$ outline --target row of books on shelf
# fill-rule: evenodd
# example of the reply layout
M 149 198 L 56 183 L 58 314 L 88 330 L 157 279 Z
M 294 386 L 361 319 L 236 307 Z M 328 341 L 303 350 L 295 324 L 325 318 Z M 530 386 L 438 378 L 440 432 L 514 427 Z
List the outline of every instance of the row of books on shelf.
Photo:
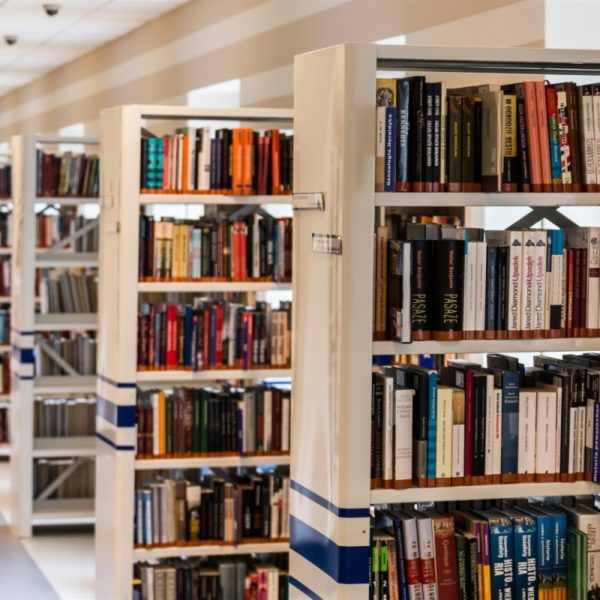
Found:
M 47 488 L 67 471 L 71 472 L 51 493 L 46 499 L 50 500 L 59 499 L 94 498 L 95 494 L 95 464 L 93 459 L 61 458 L 36 458 L 33 462 L 33 498 L 39 497 Z M 72 470 L 76 462 L 78 468 Z
M 435 224 L 402 222 L 399 231 L 387 225 L 376 228 L 376 245 L 374 333 L 375 339 L 393 338 L 403 341 L 477 339 L 513 339 L 597 336 L 600 328 L 600 228 L 589 227 L 543 230 L 486 230 Z
M 153 192 L 186 193 L 201 192 L 226 193 L 236 195 L 259 195 L 291 193 L 293 176 L 293 137 L 275 129 L 260 133 L 249 128 L 221 129 L 216 130 L 212 139 L 209 127 L 199 128 L 188 127 L 178 129 L 174 134 L 157 137 L 141 136 L 141 167 L 140 184 L 142 192 Z
M 60 155 L 39 150 L 36 151 L 37 171 L 36 188 L 38 197 L 97 197 L 99 193 L 99 157 L 95 154 L 65 152 Z
M 10 365 L 10 355 L 7 353 L 3 354 L 0 354 L 0 394 L 10 394 L 10 372 L 11 374 Z
M 10 224 L 12 216 L 12 213 L 5 210 L 0 211 L 0 247 L 6 248 L 10 247 Z M 0 167 L 0 191 L 2 184 L 1 179 L 1 175 L 2 171 Z M 1 191 L 0 193 L 0 199 L 2 196 Z
M 76 209 L 63 207 L 60 211 L 52 213 L 44 212 L 36 215 L 36 247 L 41 248 L 49 248 L 68 237 L 76 236 L 70 244 L 59 250 L 64 251 L 68 250 L 76 252 L 97 252 L 99 245 L 99 230 L 97 226 L 90 225 L 97 224 L 98 220 L 86 217 L 77 213 Z M 83 233 L 75 235 L 86 226 L 92 226 Z
M 135 544 L 139 546 L 166 546 L 176 544 L 198 545 L 208 541 L 217 541 L 227 544 L 238 544 L 248 540 L 278 540 L 289 537 L 289 478 L 278 474 L 252 475 L 233 475 L 225 480 L 212 475 L 199 475 L 195 472 L 186 473 L 189 478 L 145 480 L 135 490 Z
M 78 333 L 72 332 L 58 333 L 52 332 L 43 334 L 38 339 L 46 342 L 50 348 L 61 359 L 67 363 L 81 375 L 95 375 L 96 369 L 97 339 L 90 333 Z M 42 348 L 38 348 L 35 354 L 35 366 L 37 375 L 47 375 L 52 376 L 69 374 L 59 363 Z
M 600 176 L 600 84 L 578 86 L 572 82 L 550 84 L 544 81 L 531 81 L 507 85 L 489 84 L 449 89 L 441 82 L 428 82 L 423 75 L 405 78 L 377 80 L 376 191 L 451 192 L 503 191 L 510 192 L 596 191 Z
M 600 584 L 600 512 L 590 503 L 576 502 L 567 498 L 562 504 L 515 502 L 486 503 L 482 506 L 469 507 L 469 503 L 417 510 L 407 507 L 377 511 L 372 535 L 370 565 L 370 596 L 373 600 L 427 598 L 445 600 L 470 600 L 492 598 L 506 600 L 514 598 L 549 600 L 555 598 L 586 600 L 596 598 Z
M 192 304 L 158 303 L 141 303 L 138 318 L 138 367 L 142 369 L 190 369 L 194 371 L 223 368 L 288 367 L 291 359 L 291 302 L 280 301 L 278 310 L 266 302 L 256 302 L 254 306 L 246 306 L 240 302 L 195 297 Z
M 95 422 L 96 402 L 94 397 L 70 397 L 66 398 L 35 398 L 33 406 L 34 414 L 34 434 L 35 438 L 82 436 L 93 436 L 95 432 Z
M 7 164 L 0 164 L 0 198 L 6 199 L 10 199 L 12 195 L 12 181 L 11 176 L 12 170 L 11 165 Z
M 243 389 L 226 387 L 219 391 L 214 388 L 175 388 L 172 393 L 166 393 L 162 390 L 151 390 L 139 393 L 137 403 L 137 456 L 144 458 L 171 456 L 202 455 L 209 453 L 246 455 L 288 453 L 290 448 L 290 390 L 274 386 L 261 385 Z
M 453 360 L 439 372 L 414 365 L 397 365 L 373 374 L 371 414 L 371 487 L 395 488 L 473 485 L 525 482 L 569 482 L 581 480 L 600 482 L 600 354 L 566 355 L 561 360 L 539 355 L 534 357 L 534 367 L 526 369 L 513 357 L 497 354 L 488 354 L 486 369 L 474 362 Z
M 9 409 L 6 407 L 0 407 L 0 444 L 8 444 L 10 441 L 10 427 L 9 422 L 10 418 L 9 413 Z
M 97 275 L 90 273 L 76 273 L 70 270 L 53 270 L 47 272 L 40 282 L 40 309 L 42 314 L 67 313 L 97 313 L 97 302 L 98 288 Z
M 0 344 L 5 345 L 10 344 L 10 310 L 6 309 L 0 309 Z
M 0 257 L 0 296 L 11 296 L 12 267 L 12 262 L 10 257 Z
M 217 219 L 201 218 L 195 221 L 182 221 L 164 218 L 156 219 L 144 215 L 140 216 L 139 276 L 141 281 L 156 280 L 194 280 L 210 278 L 241 280 L 252 279 L 271 279 L 277 281 L 290 281 L 292 265 L 292 218 L 274 218 L 263 211 L 254 213 L 246 218 L 230 220 L 227 216 Z
M 182 559 L 163 561 L 155 564 L 137 563 L 134 567 L 134 583 L 133 596 L 134 600 L 168 600 L 172 598 L 183 600 L 286 600 L 288 596 L 288 563 L 287 556 L 275 555 L 266 562 L 258 557 L 240 557 L 205 560 L 195 559 Z

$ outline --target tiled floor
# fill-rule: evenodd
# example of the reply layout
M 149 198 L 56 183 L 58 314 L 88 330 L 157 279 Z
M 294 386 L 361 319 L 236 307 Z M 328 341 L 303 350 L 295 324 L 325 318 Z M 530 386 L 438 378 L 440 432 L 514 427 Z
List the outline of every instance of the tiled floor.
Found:
M 0 463 L 0 600 L 86 600 L 94 598 L 94 559 L 93 536 L 89 533 L 58 532 L 52 529 L 37 534 L 30 539 L 20 540 L 12 535 L 8 526 L 10 519 L 10 510 L 9 467 L 8 462 L 4 461 Z

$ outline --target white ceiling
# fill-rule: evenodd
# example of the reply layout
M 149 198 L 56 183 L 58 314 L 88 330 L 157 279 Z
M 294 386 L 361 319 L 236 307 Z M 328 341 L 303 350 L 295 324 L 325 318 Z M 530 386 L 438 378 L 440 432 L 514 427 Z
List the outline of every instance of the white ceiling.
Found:
M 117 38 L 183 3 L 189 0 L 59 0 L 53 3 L 61 5 L 60 13 L 53 17 L 47 16 L 43 8 L 44 0 L 0 0 L 0 96 L 37 78 L 60 65 L 71 61 L 95 48 Z M 12 46 L 7 45 L 3 39 L 6 34 L 19 36 L 18 43 Z

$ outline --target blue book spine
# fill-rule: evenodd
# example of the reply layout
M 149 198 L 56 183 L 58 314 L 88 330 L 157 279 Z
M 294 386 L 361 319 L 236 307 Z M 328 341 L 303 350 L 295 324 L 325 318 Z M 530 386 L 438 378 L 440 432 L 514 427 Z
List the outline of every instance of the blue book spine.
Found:
M 592 452 L 592 480 L 595 484 L 600 482 L 600 402 L 596 401 L 595 400 L 593 410 L 593 429 Z
M 512 600 L 513 596 L 514 577 L 513 562 L 513 544 L 512 525 L 508 518 L 501 518 L 497 520 L 492 519 L 489 526 L 489 536 L 492 600 Z
M 557 511 L 552 514 L 554 530 L 554 568 L 556 586 L 563 589 L 567 589 L 567 519 L 566 514 Z
M 552 126 L 549 130 L 550 161 L 552 179 L 562 180 L 561 158 L 560 153 L 560 141 L 557 133 Z
M 142 490 L 138 489 L 135 493 L 136 501 L 135 536 L 135 543 L 140 544 L 144 543 L 144 517 L 143 519 L 144 512 L 143 497 Z
M 399 600 L 409 600 L 408 584 L 406 574 L 404 545 L 402 533 L 401 521 L 398 519 L 394 519 L 393 524 L 396 552 L 397 563 L 396 565 L 398 577 L 398 584 Z
M 385 116 L 385 143 L 384 166 L 384 192 L 395 192 L 396 186 L 396 139 L 397 117 L 397 107 L 386 107 Z
M 142 492 L 143 511 L 144 535 L 143 534 L 144 543 L 149 544 L 153 544 L 153 521 L 152 517 L 153 513 L 152 500 L 152 492 L 148 489 L 144 489 Z
M 514 521 L 514 555 L 515 577 L 515 600 L 531 600 L 537 597 L 537 551 L 536 544 L 537 540 L 535 522 Z
M 504 371 L 502 375 L 502 441 L 501 474 L 514 474 L 518 473 L 518 462 L 519 402 L 519 376 L 518 372 L 512 371 Z
M 428 479 L 435 480 L 436 475 L 437 427 L 437 374 L 433 372 L 428 375 L 428 410 L 427 433 L 427 468 L 426 475 Z
M 163 176 L 164 172 L 163 168 L 164 154 L 164 141 L 161 137 L 156 139 L 155 156 L 155 162 L 154 162 L 156 171 L 155 174 L 155 183 L 154 187 L 158 189 L 163 189 Z
M 545 589 L 547 594 L 552 588 L 552 583 L 554 568 L 552 525 L 550 516 L 532 515 L 536 519 L 537 525 L 537 541 L 538 563 L 537 577 L 540 593 Z

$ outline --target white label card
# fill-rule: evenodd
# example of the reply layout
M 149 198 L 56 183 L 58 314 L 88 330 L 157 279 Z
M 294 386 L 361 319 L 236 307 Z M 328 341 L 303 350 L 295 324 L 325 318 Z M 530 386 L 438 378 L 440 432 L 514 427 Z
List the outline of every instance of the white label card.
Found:
M 324 194 L 321 192 L 315 192 L 311 193 L 293 193 L 293 211 L 302 210 L 324 211 Z
M 318 253 L 323 253 L 341 255 L 342 253 L 342 243 L 341 236 L 330 234 L 324 234 L 312 233 L 312 251 Z

